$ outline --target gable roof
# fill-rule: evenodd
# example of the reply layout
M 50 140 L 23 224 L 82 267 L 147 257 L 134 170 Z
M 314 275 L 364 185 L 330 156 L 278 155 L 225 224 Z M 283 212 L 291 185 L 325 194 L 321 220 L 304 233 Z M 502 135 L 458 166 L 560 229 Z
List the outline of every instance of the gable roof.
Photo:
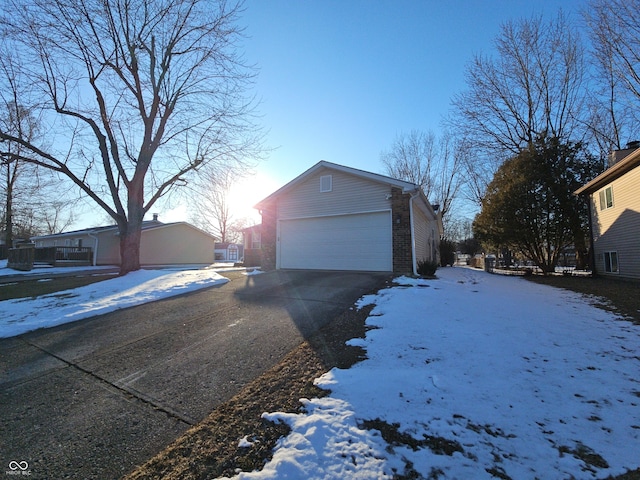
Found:
M 619 161 L 589 182 L 574 192 L 575 195 L 590 194 L 596 191 L 637 167 L 640 166 L 640 147 Z
M 77 230 L 55 234 L 36 236 L 31 237 L 32 240 L 38 240 L 54 238 L 62 238 L 70 236 L 87 235 L 92 235 L 112 231 L 114 235 L 119 235 L 119 229 L 117 225 L 108 225 Z M 215 240 L 214 236 L 186 222 L 179 222 L 165 223 L 155 220 L 150 221 L 143 221 L 141 228 L 142 232 L 150 230 L 164 228 L 181 225 L 197 230 Z
M 368 180 L 393 186 L 402 189 L 404 193 L 413 192 L 421 189 L 415 184 L 386 176 L 349 167 L 329 162 L 322 160 L 304 172 L 258 203 L 253 207 L 260 210 L 264 206 L 272 201 L 280 195 L 290 190 L 310 176 L 323 168 L 337 171 L 357 176 Z

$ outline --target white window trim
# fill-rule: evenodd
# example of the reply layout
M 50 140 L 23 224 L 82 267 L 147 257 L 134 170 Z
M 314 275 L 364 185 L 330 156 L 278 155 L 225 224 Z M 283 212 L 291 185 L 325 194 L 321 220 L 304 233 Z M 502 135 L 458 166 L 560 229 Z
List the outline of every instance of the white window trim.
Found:
M 613 189 L 612 185 L 610 185 L 600 190 L 598 195 L 599 199 L 599 203 L 600 211 L 603 211 L 614 207 L 614 200 Z M 611 191 L 610 192 L 611 202 L 610 206 L 607 202 L 607 190 Z
M 605 273 L 618 274 L 620 270 L 619 259 L 617 251 L 603 251 L 603 257 L 604 269 Z M 611 260 L 613 253 L 615 256 L 615 268 L 617 269 L 613 270 L 613 266 Z M 607 256 L 610 259 L 607 263 Z M 607 270 L 607 265 L 609 265 L 609 270 Z
M 320 177 L 320 192 L 322 193 L 331 192 L 332 190 L 332 175 L 324 175 Z

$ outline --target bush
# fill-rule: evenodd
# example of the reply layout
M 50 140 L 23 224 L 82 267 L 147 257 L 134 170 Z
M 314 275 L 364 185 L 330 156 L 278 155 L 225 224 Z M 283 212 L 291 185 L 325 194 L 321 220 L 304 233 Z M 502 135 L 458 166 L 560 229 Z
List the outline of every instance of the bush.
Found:
M 417 262 L 417 274 L 424 276 L 433 276 L 438 268 L 438 263 L 434 261 L 424 259 Z
M 455 263 L 455 253 L 456 247 L 455 243 L 450 240 L 442 239 L 440 242 L 440 255 L 441 263 L 440 261 L 442 267 L 451 266 Z

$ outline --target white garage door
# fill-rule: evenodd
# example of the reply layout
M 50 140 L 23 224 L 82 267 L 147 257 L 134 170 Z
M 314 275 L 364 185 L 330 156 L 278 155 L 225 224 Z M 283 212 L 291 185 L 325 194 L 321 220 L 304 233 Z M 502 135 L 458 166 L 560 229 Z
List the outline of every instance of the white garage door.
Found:
M 334 216 L 280 221 L 278 259 L 280 268 L 334 270 L 392 271 L 392 247 L 391 216 L 390 212 L 378 212 L 374 213 Z

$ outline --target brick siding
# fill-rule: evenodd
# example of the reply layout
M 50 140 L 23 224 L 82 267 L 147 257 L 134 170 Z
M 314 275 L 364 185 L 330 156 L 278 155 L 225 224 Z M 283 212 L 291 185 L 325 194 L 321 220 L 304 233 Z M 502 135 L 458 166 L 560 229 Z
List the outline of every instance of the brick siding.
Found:
M 393 265 L 393 269 L 394 273 L 409 274 L 413 272 L 412 246 L 411 228 L 410 207 L 410 194 L 404 194 L 401 189 L 392 187 L 391 191 L 392 221 Z
M 277 232 L 276 211 L 276 205 L 272 203 L 269 207 L 262 210 L 262 225 L 261 236 L 262 258 L 262 266 L 263 270 L 272 270 L 276 268 L 276 236 Z

